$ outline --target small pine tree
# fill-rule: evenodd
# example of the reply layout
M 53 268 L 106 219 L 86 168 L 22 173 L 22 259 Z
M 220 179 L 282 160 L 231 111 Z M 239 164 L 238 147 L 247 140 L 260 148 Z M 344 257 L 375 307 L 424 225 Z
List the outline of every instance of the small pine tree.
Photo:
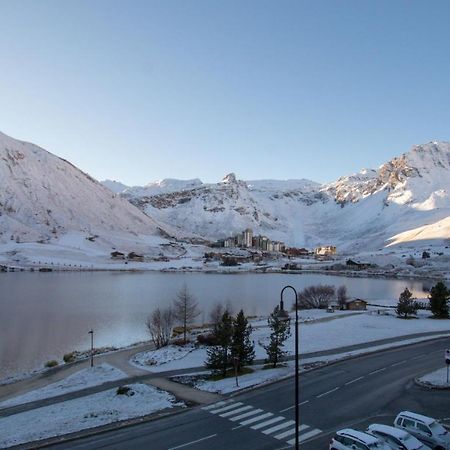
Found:
M 207 354 L 206 367 L 210 369 L 215 374 L 220 374 L 225 378 L 228 367 L 231 365 L 231 349 L 233 333 L 233 323 L 232 318 L 229 313 L 225 311 L 220 321 L 216 325 L 212 333 L 215 345 L 207 349 Z
M 254 345 L 250 338 L 252 328 L 244 314 L 243 310 L 241 310 L 233 321 L 233 333 L 231 353 L 232 358 L 238 358 L 237 363 L 237 368 L 239 372 L 243 366 L 251 364 L 255 357 Z
M 449 318 L 449 310 L 448 301 L 450 297 L 450 291 L 443 282 L 439 282 L 431 289 L 429 298 L 431 311 L 434 317 L 439 318 Z
M 412 297 L 412 294 L 407 287 L 400 295 L 396 309 L 397 316 L 407 319 L 409 315 L 417 315 L 418 305 Z
M 278 304 L 268 318 L 268 324 L 271 331 L 269 344 L 264 347 L 268 356 L 267 361 L 271 364 L 273 368 L 276 368 L 280 360 L 287 352 L 283 350 L 284 343 L 290 335 L 290 326 L 289 321 L 283 321 L 278 317 L 279 311 L 279 307 Z

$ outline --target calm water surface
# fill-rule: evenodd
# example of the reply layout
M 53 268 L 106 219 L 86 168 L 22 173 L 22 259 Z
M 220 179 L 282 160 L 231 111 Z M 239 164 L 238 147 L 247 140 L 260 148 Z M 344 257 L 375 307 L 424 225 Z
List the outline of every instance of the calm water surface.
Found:
M 316 284 L 346 285 L 349 295 L 374 301 L 397 299 L 401 291 L 407 286 L 416 296 L 423 297 L 430 286 L 419 281 L 337 277 L 317 274 L 300 275 L 292 274 L 241 274 L 231 275 L 211 274 L 86 272 L 62 273 L 0 273 L 0 379 L 40 367 L 49 359 L 61 359 L 65 352 L 87 349 L 90 344 L 88 330 L 95 329 L 95 346 L 122 346 L 148 339 L 145 326 L 145 319 L 155 306 L 168 304 L 185 282 L 197 299 L 202 313 L 198 319 L 205 322 L 213 305 L 217 302 L 229 302 L 235 310 L 242 308 L 248 315 L 260 315 L 269 313 L 278 302 L 281 288 L 289 283 L 299 290 L 306 286 Z M 288 291 L 284 295 L 287 304 L 292 305 L 292 293 Z

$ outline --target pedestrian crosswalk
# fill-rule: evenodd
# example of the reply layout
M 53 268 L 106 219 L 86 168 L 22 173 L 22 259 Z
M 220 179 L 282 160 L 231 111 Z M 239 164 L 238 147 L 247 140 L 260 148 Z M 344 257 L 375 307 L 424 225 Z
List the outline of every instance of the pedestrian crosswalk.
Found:
M 210 413 L 229 420 L 243 426 L 249 426 L 251 429 L 259 431 L 278 440 L 287 442 L 290 446 L 295 444 L 295 421 L 288 419 L 283 416 L 279 415 L 233 400 L 224 400 L 202 408 L 204 410 Z M 299 441 L 300 443 L 321 433 L 320 429 L 309 427 L 311 426 L 302 423 L 299 427 Z

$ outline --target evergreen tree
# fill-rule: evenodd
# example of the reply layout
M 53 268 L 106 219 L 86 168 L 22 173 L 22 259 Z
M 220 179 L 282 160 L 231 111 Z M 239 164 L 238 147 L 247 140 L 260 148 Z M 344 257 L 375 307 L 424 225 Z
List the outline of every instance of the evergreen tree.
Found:
M 215 325 L 213 332 L 213 338 L 216 345 L 213 346 L 207 349 L 207 354 L 206 367 L 212 370 L 213 374 L 222 374 L 225 378 L 227 369 L 231 364 L 231 350 L 233 334 L 233 323 L 232 318 L 226 310 L 222 316 L 220 321 Z
M 232 358 L 238 358 L 237 365 L 238 372 L 243 366 L 251 364 L 255 357 L 254 345 L 250 338 L 252 328 L 244 314 L 243 310 L 241 310 L 233 321 L 233 333 L 231 353 Z
M 450 297 L 450 291 L 443 282 L 439 282 L 431 289 L 429 298 L 430 304 L 430 308 L 433 315 L 437 318 L 449 318 L 449 310 L 448 301 Z
M 271 313 L 268 319 L 268 324 L 271 331 L 269 344 L 264 347 L 268 356 L 267 360 L 275 369 L 280 359 L 288 352 L 283 350 L 284 343 L 290 335 L 290 326 L 289 321 L 283 321 L 278 317 L 279 311 L 279 306 L 277 305 L 274 309 L 273 313 Z
M 408 318 L 408 315 L 417 315 L 418 305 L 412 297 L 412 294 L 407 287 L 405 290 L 400 294 L 396 310 L 397 315 L 406 319 Z

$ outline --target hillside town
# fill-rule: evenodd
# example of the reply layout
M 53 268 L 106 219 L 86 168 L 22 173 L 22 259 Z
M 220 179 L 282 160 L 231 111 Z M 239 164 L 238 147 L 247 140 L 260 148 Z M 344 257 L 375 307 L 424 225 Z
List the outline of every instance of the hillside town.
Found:
M 324 257 L 336 255 L 337 251 L 336 247 L 331 245 L 316 247 L 313 251 L 305 248 L 287 247 L 284 242 L 272 240 L 268 237 L 263 235 L 254 235 L 252 228 L 247 228 L 243 231 L 233 236 L 223 239 L 219 239 L 210 246 L 216 248 L 222 248 L 231 249 L 235 248 L 256 250 L 257 251 L 270 253 L 275 252 L 282 253 L 288 256 L 307 256 Z

